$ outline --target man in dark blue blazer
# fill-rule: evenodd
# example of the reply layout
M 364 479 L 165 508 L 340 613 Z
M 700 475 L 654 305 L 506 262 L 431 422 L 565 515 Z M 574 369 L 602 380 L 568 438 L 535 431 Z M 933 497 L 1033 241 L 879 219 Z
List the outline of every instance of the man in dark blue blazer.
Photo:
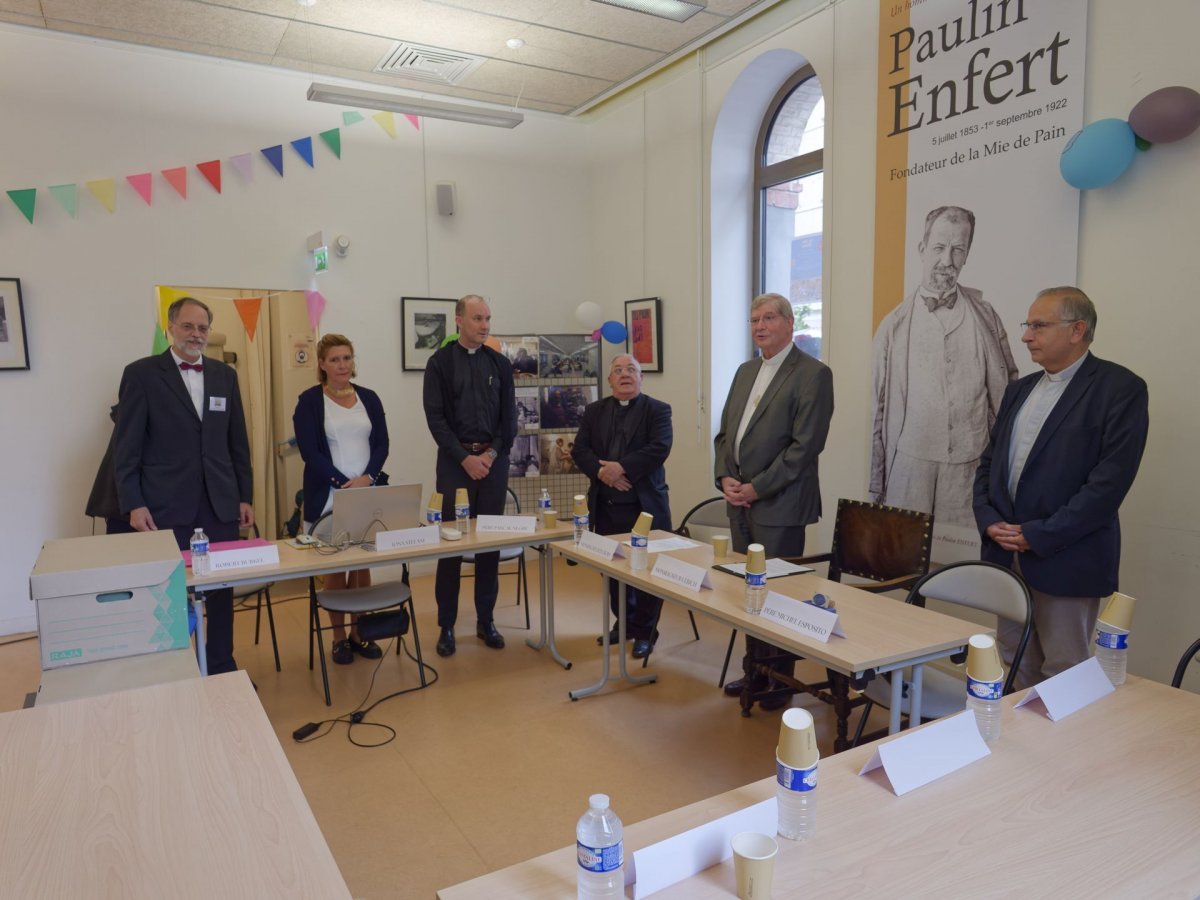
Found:
M 115 471 L 120 508 L 136 531 L 171 529 L 181 550 L 187 547 L 195 528 L 202 527 L 212 542 L 237 540 L 240 528 L 253 524 L 251 462 L 243 408 L 235 369 L 218 360 L 203 356 L 212 320 L 211 310 L 199 300 L 185 296 L 168 308 L 168 332 L 173 346 L 160 355 L 143 358 L 127 366 L 121 379 L 114 446 Z M 232 590 L 206 592 L 206 655 L 209 674 L 234 671 Z
M 1021 336 L 1034 362 L 1044 369 L 1012 383 L 1005 392 L 989 446 L 981 458 L 974 485 L 974 512 L 982 538 L 982 558 L 1014 569 L 1026 579 L 1034 598 L 1034 628 L 1015 682 L 1018 688 L 1033 685 L 1088 658 L 1101 598 L 1117 590 L 1120 553 L 1119 508 L 1138 471 L 1148 433 L 1148 394 L 1145 382 L 1127 369 L 1089 354 L 1097 319 L 1094 304 L 1076 287 L 1058 287 L 1040 292 L 1031 307 Z M 998 638 L 1006 661 L 1010 664 L 1022 629 L 1017 624 L 1001 620 Z
M 631 355 L 619 355 L 612 360 L 608 379 L 613 395 L 586 406 L 571 454 L 576 467 L 590 478 L 589 507 L 593 515 L 593 530 L 602 535 L 629 532 L 643 511 L 653 515 L 653 528 L 671 530 L 671 520 L 664 466 L 673 442 L 672 411 L 668 404 L 641 393 L 642 379 L 640 364 Z M 633 658 L 643 658 L 651 652 L 656 636 L 655 627 L 663 600 L 629 588 L 627 594 L 627 637 L 634 639 Z M 618 612 L 619 586 L 611 581 L 613 614 Z

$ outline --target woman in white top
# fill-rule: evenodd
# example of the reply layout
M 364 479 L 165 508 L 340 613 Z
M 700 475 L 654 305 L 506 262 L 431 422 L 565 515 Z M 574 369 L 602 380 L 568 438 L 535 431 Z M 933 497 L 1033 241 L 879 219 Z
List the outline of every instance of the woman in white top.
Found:
M 304 516 L 307 526 L 331 510 L 334 490 L 374 485 L 380 477 L 388 452 L 389 441 L 383 407 L 376 393 L 350 382 L 356 376 L 353 344 L 341 334 L 325 334 L 317 345 L 320 384 L 300 394 L 293 419 L 295 437 L 304 462 Z M 334 634 L 332 657 L 337 664 L 350 664 L 356 654 L 369 659 L 378 659 L 383 651 L 372 641 L 361 642 L 355 628 L 357 617 L 353 616 L 348 634 L 343 613 L 329 612 Z M 326 575 L 325 590 L 365 587 L 370 585 L 369 569 Z

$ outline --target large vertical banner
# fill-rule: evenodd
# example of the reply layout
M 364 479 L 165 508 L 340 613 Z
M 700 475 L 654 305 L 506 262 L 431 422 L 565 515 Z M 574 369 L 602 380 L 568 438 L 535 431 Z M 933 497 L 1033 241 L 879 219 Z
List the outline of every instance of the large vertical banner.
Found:
M 1058 158 L 1067 141 L 1082 125 L 1087 0 L 880 0 L 873 367 L 873 430 L 869 490 L 874 501 L 935 513 L 934 559 L 945 562 L 976 555 L 979 542 L 971 507 L 972 480 L 1007 382 L 1033 369 L 1021 341 L 1020 325 L 1038 290 L 1076 282 L 1078 193 L 1059 177 Z

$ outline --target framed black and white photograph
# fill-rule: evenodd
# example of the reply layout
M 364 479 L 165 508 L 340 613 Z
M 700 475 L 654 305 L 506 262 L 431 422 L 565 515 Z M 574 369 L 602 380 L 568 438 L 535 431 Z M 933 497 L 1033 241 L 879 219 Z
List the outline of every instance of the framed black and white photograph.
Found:
M 556 379 L 593 379 L 598 376 L 599 358 L 599 344 L 589 336 L 578 334 L 556 334 L 554 335 L 541 335 L 539 339 L 539 360 L 538 375 L 541 380 Z
M 530 477 L 537 478 L 540 474 L 540 454 L 538 434 L 518 435 L 515 439 L 509 459 L 509 478 Z
M 523 387 L 515 388 L 515 398 L 517 413 L 518 426 L 521 431 L 528 431 L 540 429 L 540 411 L 539 388 L 535 386 Z
M 456 299 L 402 297 L 402 370 L 407 371 L 424 371 L 429 358 L 442 344 L 446 337 L 456 331 L 455 318 Z
M 18 278 L 0 278 L 0 370 L 30 370 L 28 344 L 20 282 Z
M 625 321 L 627 332 L 626 349 L 639 363 L 643 372 L 663 372 L 662 349 L 662 329 L 661 324 L 662 308 L 660 298 L 645 298 L 625 302 Z

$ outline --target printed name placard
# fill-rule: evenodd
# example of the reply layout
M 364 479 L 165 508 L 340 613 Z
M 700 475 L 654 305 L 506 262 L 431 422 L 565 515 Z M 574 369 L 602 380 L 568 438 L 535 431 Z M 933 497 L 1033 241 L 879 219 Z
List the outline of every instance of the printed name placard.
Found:
M 991 754 L 980 733 L 972 709 L 961 713 L 941 719 L 879 746 L 859 774 L 863 775 L 882 766 L 893 790 L 898 797 Z
M 846 636 L 840 625 L 837 613 L 808 603 L 768 591 L 761 615 L 782 626 L 823 642 L 828 642 L 830 635 Z
M 279 565 L 279 554 L 277 544 L 270 543 L 265 545 L 242 549 L 237 549 L 214 551 L 210 552 L 210 574 L 248 568 Z
M 415 527 L 410 528 L 379 532 L 376 534 L 374 542 L 377 551 L 387 551 L 437 545 L 440 540 L 439 529 L 435 527 Z
M 481 515 L 476 518 L 476 533 L 487 533 L 530 534 L 536 530 L 537 524 L 537 518 L 533 516 L 499 515 Z
M 1034 686 L 1015 706 L 1037 710 L 1039 705 L 1032 702 L 1039 701 L 1049 719 L 1056 722 L 1086 706 L 1103 696 L 1113 693 L 1115 689 L 1095 657 L 1090 658 Z
M 625 553 L 620 543 L 613 539 L 588 531 L 584 531 L 577 546 L 579 549 L 611 561 L 615 557 L 623 557 Z
M 651 573 L 653 577 L 661 578 L 692 591 L 698 591 L 704 587 L 711 588 L 712 586 L 708 568 L 691 564 L 664 554 L 659 554 L 656 558 L 655 564 Z

